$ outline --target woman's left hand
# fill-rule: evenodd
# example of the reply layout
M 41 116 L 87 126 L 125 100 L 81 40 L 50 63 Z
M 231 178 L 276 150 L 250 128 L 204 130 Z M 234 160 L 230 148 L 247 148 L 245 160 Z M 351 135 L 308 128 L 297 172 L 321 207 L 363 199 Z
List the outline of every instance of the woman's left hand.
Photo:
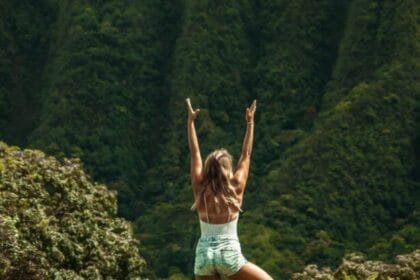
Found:
M 254 119 L 254 117 L 256 109 L 256 100 L 254 100 L 250 107 L 246 108 L 246 119 L 247 123 L 253 123 Z
M 188 120 L 192 121 L 196 120 L 195 119 L 198 115 L 200 111 L 200 109 L 193 110 L 191 105 L 190 98 L 187 98 L 186 100 L 188 112 Z

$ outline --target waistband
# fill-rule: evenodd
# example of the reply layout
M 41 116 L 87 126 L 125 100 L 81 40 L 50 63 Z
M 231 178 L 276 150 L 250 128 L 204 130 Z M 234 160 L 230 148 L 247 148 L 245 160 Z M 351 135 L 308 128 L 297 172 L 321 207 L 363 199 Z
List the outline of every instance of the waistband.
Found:
M 208 242 L 212 242 L 229 241 L 235 241 L 239 242 L 239 237 L 236 235 L 217 235 L 213 236 L 201 236 L 199 239 L 200 243 L 202 241 Z

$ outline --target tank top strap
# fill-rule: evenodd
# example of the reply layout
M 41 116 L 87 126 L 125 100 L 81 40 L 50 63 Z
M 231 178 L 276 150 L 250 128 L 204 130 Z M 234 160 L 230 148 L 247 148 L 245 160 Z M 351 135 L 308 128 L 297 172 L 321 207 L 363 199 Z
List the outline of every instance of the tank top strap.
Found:
M 210 223 L 209 218 L 207 207 L 206 201 L 206 197 L 204 193 L 203 192 L 204 199 L 205 209 L 206 211 L 207 223 Z
M 228 224 L 230 217 L 230 208 L 228 203 L 227 207 L 228 209 L 227 213 L 228 213 L 227 217 L 227 221 L 226 221 Z

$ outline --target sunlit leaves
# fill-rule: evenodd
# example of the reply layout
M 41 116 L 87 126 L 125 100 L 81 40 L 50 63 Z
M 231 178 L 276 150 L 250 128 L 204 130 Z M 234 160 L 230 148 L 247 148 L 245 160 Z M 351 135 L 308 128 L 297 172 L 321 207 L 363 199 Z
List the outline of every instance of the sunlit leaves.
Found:
M 132 236 L 131 226 L 125 220 L 115 217 L 117 207 L 115 193 L 111 192 L 103 185 L 94 184 L 81 167 L 80 161 L 76 159 L 65 159 L 61 162 L 36 150 L 21 150 L 16 147 L 9 147 L 0 141 L 0 178 L 0 237 L 2 241 L 0 245 L 0 274 L 2 279 L 76 279 L 110 277 L 114 279 L 139 279 L 145 262 L 138 254 L 138 243 Z

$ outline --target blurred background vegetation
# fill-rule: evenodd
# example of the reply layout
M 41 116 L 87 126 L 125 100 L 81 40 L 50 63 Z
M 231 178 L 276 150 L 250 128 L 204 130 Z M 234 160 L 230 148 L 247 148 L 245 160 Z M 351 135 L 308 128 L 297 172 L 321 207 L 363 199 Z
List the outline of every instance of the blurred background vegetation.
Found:
M 91 179 L 118 192 L 118 215 L 132 222 L 140 253 L 147 263 L 144 274 L 148 278 L 191 279 L 195 245 L 200 233 L 196 214 L 189 210 L 192 203 L 184 98 L 191 97 L 194 106 L 203 109 L 196 123 L 203 158 L 214 148 L 225 147 L 238 158 L 245 128 L 244 109 L 254 99 L 258 100 L 251 174 L 239 227 L 239 233 L 245 257 L 260 265 L 277 279 L 286 279 L 309 263 L 336 267 L 346 253 L 359 251 L 374 259 L 389 261 L 397 254 L 411 252 L 420 247 L 419 178 L 420 133 L 419 118 L 420 85 L 419 32 L 419 2 L 414 0 L 342 0 L 297 1 L 276 0 L 202 1 L 184 0 L 101 1 L 57 0 L 22 1 L 0 0 L 0 140 L 23 148 L 38 149 L 57 158 L 79 157 Z

